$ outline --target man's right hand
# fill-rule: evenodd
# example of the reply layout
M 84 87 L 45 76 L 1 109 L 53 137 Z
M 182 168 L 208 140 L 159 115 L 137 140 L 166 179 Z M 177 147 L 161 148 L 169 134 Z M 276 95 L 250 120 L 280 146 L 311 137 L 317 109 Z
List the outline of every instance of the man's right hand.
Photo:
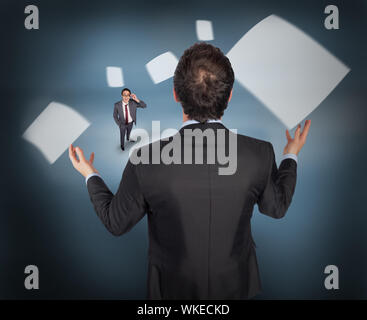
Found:
M 287 154 L 290 153 L 298 155 L 298 154 L 304 145 L 306 141 L 306 138 L 308 134 L 311 123 L 311 120 L 306 120 L 305 123 L 303 130 L 301 134 L 301 124 L 299 124 L 295 132 L 295 134 L 294 138 L 292 138 L 287 128 L 287 131 L 286 129 L 287 144 L 284 149 L 283 154 Z

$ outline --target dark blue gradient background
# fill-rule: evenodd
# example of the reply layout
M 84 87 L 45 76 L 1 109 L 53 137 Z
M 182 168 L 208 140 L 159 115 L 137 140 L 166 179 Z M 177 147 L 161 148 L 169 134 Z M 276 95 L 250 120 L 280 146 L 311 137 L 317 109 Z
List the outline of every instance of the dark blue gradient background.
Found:
M 112 116 L 114 102 L 119 99 L 120 89 L 107 87 L 105 66 L 122 66 L 126 85 L 148 104 L 148 109 L 138 111 L 138 127 L 150 130 L 152 120 L 161 120 L 161 129 L 178 128 L 182 120 L 181 108 L 172 98 L 172 78 L 155 86 L 146 71 L 145 64 L 161 53 L 171 51 L 178 57 L 196 41 L 195 20 L 204 18 L 213 22 L 215 40 L 211 42 L 226 53 L 250 28 L 270 14 L 277 14 L 303 30 L 351 68 L 351 72 L 308 118 L 313 120 L 305 148 L 299 154 L 298 179 L 295 195 L 286 216 L 279 221 L 260 214 L 255 206 L 252 223 L 263 289 L 256 299 L 334 299 L 367 298 L 366 173 L 366 47 L 366 27 L 367 5 L 365 1 L 190 1 L 1 1 L 1 121 L 1 155 L 0 299 L 144 299 L 146 294 L 148 238 L 146 217 L 129 232 L 121 237 L 112 237 L 100 222 L 90 202 L 83 177 L 74 170 L 66 152 L 51 166 L 36 148 L 21 138 L 24 131 L 51 101 L 57 101 L 71 106 L 88 119 L 92 125 L 74 142 L 87 152 L 96 151 L 95 164 L 114 193 L 117 189 L 127 158 L 119 149 L 119 133 Z M 279 165 L 285 142 L 285 127 L 246 89 L 235 83 L 233 97 L 223 118 L 224 124 L 240 133 L 273 142 Z M 24 7 L 29 4 L 37 5 L 40 11 L 40 31 L 29 31 L 24 28 Z M 38 265 L 40 272 L 40 289 L 28 291 L 24 288 L 24 267 L 30 264 Z M 330 264 L 338 265 L 340 274 L 340 289 L 329 291 L 324 288 L 324 268 Z M 340 30 L 324 29 L 324 7 L 329 4 L 337 5 L 340 13 Z

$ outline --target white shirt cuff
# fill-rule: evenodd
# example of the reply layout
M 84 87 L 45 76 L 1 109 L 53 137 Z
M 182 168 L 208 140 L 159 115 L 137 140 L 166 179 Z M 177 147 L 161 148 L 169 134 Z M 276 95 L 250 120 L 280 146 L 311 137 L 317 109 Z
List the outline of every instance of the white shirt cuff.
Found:
M 298 163 L 298 159 L 297 155 L 292 153 L 288 153 L 288 154 L 283 155 L 283 159 L 281 160 L 284 160 L 288 158 L 293 159 Z
M 88 179 L 92 177 L 93 176 L 97 176 L 101 178 L 103 178 L 97 173 L 92 173 L 88 175 L 85 179 L 86 185 L 88 180 Z

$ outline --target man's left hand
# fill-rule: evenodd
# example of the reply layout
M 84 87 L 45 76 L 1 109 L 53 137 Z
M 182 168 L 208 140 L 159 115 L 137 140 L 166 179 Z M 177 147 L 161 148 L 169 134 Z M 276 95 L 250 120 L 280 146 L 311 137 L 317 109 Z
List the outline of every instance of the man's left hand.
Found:
M 135 94 L 131 94 L 131 98 L 137 102 L 138 104 L 140 101 Z
M 69 147 L 69 157 L 75 169 L 79 172 L 85 177 L 86 177 L 90 174 L 95 173 L 100 173 L 94 168 L 93 164 L 94 158 L 94 152 L 91 153 L 90 158 L 89 160 L 86 160 L 84 156 L 83 150 L 81 148 L 77 147 L 74 148 L 72 144 Z M 79 159 L 77 159 L 76 155 L 77 155 Z

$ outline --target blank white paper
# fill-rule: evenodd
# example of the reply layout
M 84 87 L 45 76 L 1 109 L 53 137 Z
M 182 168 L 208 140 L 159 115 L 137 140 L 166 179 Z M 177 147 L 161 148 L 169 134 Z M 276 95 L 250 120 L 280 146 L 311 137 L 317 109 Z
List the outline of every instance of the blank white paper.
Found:
M 156 57 L 146 64 L 147 70 L 152 80 L 155 84 L 159 83 L 173 77 L 176 67 L 178 63 L 178 60 L 174 54 L 170 52 L 166 52 Z
M 256 97 L 277 117 L 283 122 L 288 129 L 293 128 L 315 109 L 333 90 L 346 75 L 351 70 L 319 44 L 301 30 L 276 15 L 271 15 L 257 24 L 241 38 L 229 52 L 227 56 L 230 60 L 235 73 L 235 78 Z
M 37 147 L 49 162 L 53 164 L 71 144 L 89 127 L 90 123 L 76 111 L 69 106 L 56 102 L 51 102 L 32 123 L 23 134 L 23 138 Z
M 215 40 L 214 39 L 213 30 L 212 26 L 212 22 L 207 20 L 197 20 L 196 23 L 196 32 L 198 40 L 207 41 Z
M 124 84 L 123 77 L 123 73 L 121 68 L 119 67 L 115 67 L 110 66 L 106 67 L 106 72 L 107 82 L 109 87 L 122 87 Z

